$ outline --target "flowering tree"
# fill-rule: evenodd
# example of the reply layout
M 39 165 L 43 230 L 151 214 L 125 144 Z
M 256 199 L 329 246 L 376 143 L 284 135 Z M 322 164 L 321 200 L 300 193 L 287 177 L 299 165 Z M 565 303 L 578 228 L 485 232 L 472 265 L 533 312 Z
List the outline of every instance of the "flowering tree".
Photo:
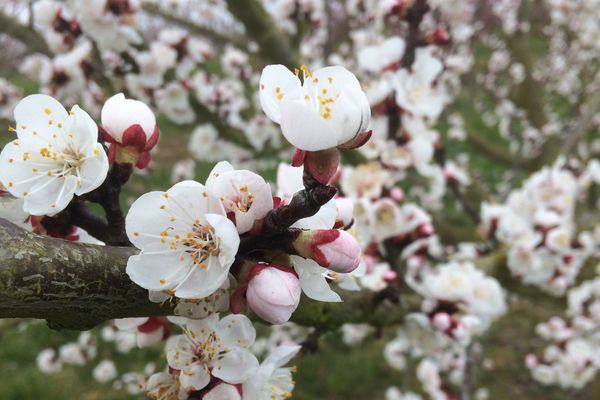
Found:
M 77 341 L 43 349 L 36 358 L 39 369 L 48 375 L 72 365 L 94 364 L 93 375 L 98 382 L 155 399 L 254 400 L 289 399 L 294 388 L 292 361 L 320 351 L 327 336 L 359 350 L 372 336 L 385 343 L 378 350 L 395 374 L 394 383 L 376 383 L 377 399 L 586 398 L 600 397 L 600 306 L 598 189 L 600 184 L 599 3 L 594 0 L 489 1 L 391 0 L 237 0 L 194 1 L 72 0 L 10 1 L 0 13 L 2 50 L 11 68 L 0 81 L 0 117 L 10 124 L 0 155 L 0 318 L 46 319 L 49 328 L 83 330 Z M 148 347 L 162 348 L 166 358 L 139 371 L 122 372 L 110 356 L 96 362 L 98 340 L 112 343 L 114 352 L 139 352 Z

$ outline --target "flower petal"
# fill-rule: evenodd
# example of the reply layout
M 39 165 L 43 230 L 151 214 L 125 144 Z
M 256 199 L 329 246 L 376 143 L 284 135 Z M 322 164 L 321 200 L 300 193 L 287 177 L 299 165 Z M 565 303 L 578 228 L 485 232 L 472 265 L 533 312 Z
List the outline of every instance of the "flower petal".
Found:
M 174 289 L 176 296 L 183 299 L 197 299 L 206 297 L 214 293 L 223 283 L 227 279 L 230 265 L 225 267 L 217 261 L 217 257 L 211 256 L 203 264 L 197 265 L 190 261 L 189 273 Z
M 215 328 L 217 335 L 221 340 L 221 344 L 227 348 L 238 347 L 249 347 L 254 343 L 256 336 L 256 332 L 250 320 L 245 315 L 239 314 L 230 314 L 219 321 Z
M 197 391 L 202 389 L 207 386 L 210 381 L 210 373 L 206 365 L 198 362 L 196 362 L 187 367 L 182 370 L 179 378 L 181 383 L 182 387 L 190 391 Z
M 209 225 L 213 228 L 218 241 L 219 253 L 218 258 L 220 265 L 228 270 L 235 259 L 236 254 L 239 247 L 240 239 L 239 235 L 235 226 L 229 219 L 221 215 L 215 214 L 206 214 L 205 218 Z
M 248 378 L 251 372 L 259 366 L 258 361 L 254 355 L 247 350 L 236 347 L 229 351 L 224 356 L 213 363 L 212 375 L 229 383 L 236 384 L 241 383 Z
M 274 123 L 280 123 L 281 119 L 281 114 L 280 107 L 282 100 L 301 100 L 301 84 L 299 78 L 283 65 L 267 65 L 263 70 L 261 75 L 260 82 L 259 99 L 264 112 Z
M 315 111 L 297 102 L 284 100 L 280 104 L 281 116 L 281 127 L 284 137 L 294 146 L 302 150 L 309 151 L 317 151 L 335 147 L 337 146 L 338 142 L 336 134 L 331 128 L 324 118 Z
M 303 292 L 310 298 L 320 301 L 333 302 L 340 302 L 342 301 L 339 295 L 331 289 L 325 277 L 328 271 L 324 268 L 320 267 L 317 263 L 312 260 L 292 255 L 291 257 L 294 268 L 298 274 Z
M 133 282 L 146 289 L 159 291 L 173 289 L 185 279 L 193 265 L 192 259 L 188 257 L 181 258 L 180 254 L 176 252 L 170 252 L 161 254 L 141 254 L 130 257 L 127 264 L 126 271 Z

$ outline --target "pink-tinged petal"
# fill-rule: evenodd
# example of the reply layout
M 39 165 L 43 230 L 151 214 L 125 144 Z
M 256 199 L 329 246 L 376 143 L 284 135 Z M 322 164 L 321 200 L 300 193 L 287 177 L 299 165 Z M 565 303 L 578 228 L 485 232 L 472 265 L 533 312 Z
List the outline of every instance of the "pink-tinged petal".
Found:
M 280 106 L 281 112 L 281 126 L 282 132 L 285 137 L 291 144 L 299 149 L 307 151 L 315 151 L 327 149 L 338 146 L 337 132 L 333 131 L 331 127 L 323 117 L 315 111 L 298 102 L 286 101 L 282 101 Z
M 254 343 L 256 336 L 256 332 L 250 320 L 244 315 L 228 315 L 218 322 L 215 328 L 217 335 L 221 341 L 221 344 L 226 348 L 231 348 L 239 346 L 247 348 Z
M 225 383 L 220 383 L 203 396 L 201 400 L 242 400 L 240 393 L 236 387 L 232 385 Z
M 281 324 L 287 322 L 298 306 L 300 301 L 301 289 L 299 280 L 294 271 L 291 267 L 283 267 L 267 266 L 251 278 L 248 284 L 248 288 L 246 297 L 250 308 L 260 317 L 264 320 L 273 324 Z
M 258 361 L 254 355 L 247 350 L 236 347 L 232 349 L 219 359 L 213 363 L 212 375 L 216 377 L 233 384 L 241 383 L 249 377 L 250 373 L 259 366 Z
M 301 97 L 301 83 L 297 76 L 292 73 L 289 69 L 282 65 L 269 65 L 263 69 L 260 80 L 259 87 L 259 99 L 264 112 L 274 123 L 281 123 L 281 115 L 280 106 L 283 100 L 299 100 Z
M 142 332 L 138 332 L 136 335 L 136 344 L 138 348 L 144 348 L 153 346 L 163 341 L 164 333 L 163 329 L 158 329 L 148 333 Z

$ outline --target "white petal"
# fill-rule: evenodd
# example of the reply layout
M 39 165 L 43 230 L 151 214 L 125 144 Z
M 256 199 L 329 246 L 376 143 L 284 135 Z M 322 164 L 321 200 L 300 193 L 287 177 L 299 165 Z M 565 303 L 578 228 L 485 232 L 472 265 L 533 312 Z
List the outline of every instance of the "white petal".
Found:
M 315 300 L 330 302 L 340 302 L 342 301 L 338 294 L 331 289 L 325 277 L 327 273 L 327 269 L 320 267 L 315 261 L 296 256 L 289 256 L 291 257 L 294 268 L 298 274 L 302 289 L 307 296 Z
M 115 325 L 119 330 L 134 331 L 138 328 L 137 327 L 145 323 L 149 318 L 147 317 L 139 317 L 135 318 L 129 318 L 115 319 L 114 322 Z
M 186 276 L 185 280 L 181 280 L 179 284 L 174 289 L 176 296 L 183 299 L 197 299 L 206 297 L 214 293 L 223 283 L 227 279 L 230 265 L 225 267 L 218 262 L 216 257 L 211 256 L 204 264 L 207 268 L 203 269 L 198 265 L 192 263 L 188 270 L 190 273 Z
M 205 186 L 195 181 L 183 181 L 175 185 L 167 191 L 168 197 L 168 205 L 173 211 L 173 213 L 189 220 L 193 223 L 194 219 L 199 219 L 203 224 L 205 221 L 205 213 L 217 213 L 225 216 L 225 212 L 219 200 L 208 192 Z
M 126 218 L 126 231 L 130 241 L 138 248 L 144 250 L 153 250 L 168 249 L 168 244 L 160 242 L 162 238 L 161 233 L 164 232 L 172 233 L 169 227 L 173 226 L 172 217 L 176 215 L 168 206 L 167 200 L 164 196 L 164 193 L 155 191 L 144 194 L 132 204 Z
M 276 367 L 281 367 L 288 363 L 291 359 L 297 355 L 300 350 L 301 350 L 302 346 L 296 345 L 294 346 L 284 345 L 276 348 L 270 353 L 264 361 L 265 364 L 272 364 Z
M 280 105 L 281 115 L 281 126 L 282 132 L 285 137 L 291 144 L 299 149 L 307 151 L 317 151 L 332 148 L 337 146 L 338 142 L 336 134 L 327 123 L 325 119 L 315 111 L 297 102 L 283 100 Z
M 109 168 L 108 158 L 101 144 L 97 143 L 92 147 L 91 155 L 82 163 L 80 169 L 81 183 L 78 187 L 75 193 L 81 195 L 92 191 L 99 187 L 103 183 L 107 176 Z
M 300 80 L 288 69 L 282 65 L 269 65 L 263 69 L 260 79 L 259 99 L 264 112 L 274 123 L 280 123 L 281 117 L 280 105 L 282 100 L 298 100 L 302 97 L 300 93 L 301 85 Z
M 221 161 L 216 164 L 211 171 L 206 181 L 206 187 L 213 193 L 212 187 L 213 182 L 214 184 L 214 179 L 223 173 L 228 172 L 234 171 L 233 166 L 229 162 L 225 161 Z
M 200 320 L 187 320 L 185 325 L 188 330 L 194 334 L 194 341 L 198 343 L 202 343 L 208 339 L 213 333 L 216 329 L 217 325 L 219 321 L 219 314 L 215 313 L 210 315 L 207 317 Z
M 66 131 L 68 141 L 73 144 L 74 147 L 85 153 L 90 152 L 97 145 L 98 137 L 98 127 L 89 114 L 76 105 L 71 108 L 71 110 Z
M 165 347 L 166 356 L 168 364 L 171 368 L 178 369 L 180 370 L 192 364 L 194 360 L 194 354 L 195 350 L 193 345 L 185 335 L 177 335 L 169 338 Z
M 198 362 L 196 362 L 187 367 L 182 370 L 179 378 L 181 383 L 182 387 L 190 391 L 197 391 L 207 386 L 210 381 L 210 373 L 205 365 Z
M 144 288 L 150 290 L 160 291 L 174 288 L 186 277 L 193 266 L 193 262 L 190 257 L 185 257 L 182 261 L 179 253 L 172 252 L 161 254 L 141 254 L 130 257 L 127 264 L 126 271 L 129 276 L 135 283 Z
M 233 348 L 231 351 L 227 352 L 224 356 L 213 363 L 213 367 L 212 374 L 216 377 L 221 379 L 229 383 L 235 384 L 242 383 L 250 374 L 254 369 L 258 368 L 258 362 L 255 356 L 247 350 L 239 348 Z
M 222 267 L 228 270 L 235 259 L 236 254 L 239 247 L 240 239 L 239 235 L 235 226 L 229 219 L 221 215 L 215 214 L 206 214 L 205 218 L 211 227 L 213 227 L 215 234 L 218 240 L 219 253 L 218 258 Z
M 38 180 L 36 185 L 33 186 L 28 196 L 24 197 L 24 210 L 28 212 L 32 215 L 47 215 L 52 216 L 65 209 L 73 198 L 77 184 L 77 180 L 75 176 L 68 176 L 64 178 L 53 177 L 42 180 Z
M 244 314 L 230 314 L 219 321 L 215 329 L 218 337 L 221 339 L 221 344 L 227 348 L 237 347 L 235 346 L 247 347 L 251 346 L 255 341 L 256 333 L 255 329 L 250 320 Z
M 277 172 L 277 179 L 278 195 L 284 199 L 290 198 L 297 192 L 305 188 L 304 187 L 302 178 L 303 176 L 303 167 L 292 167 L 291 165 L 280 163 Z
M 14 115 L 17 126 L 16 128 L 19 139 L 23 139 L 23 136 L 29 136 L 33 131 L 47 139 L 51 138 L 51 133 L 49 127 L 57 127 L 59 123 L 63 126 L 67 126 L 68 113 L 60 102 L 49 96 L 41 94 L 34 94 L 26 97 L 19 102 L 14 110 Z
M 316 214 L 310 217 L 304 218 L 299 220 L 292 225 L 292 227 L 302 229 L 332 229 L 335 224 L 337 215 L 336 203 L 335 199 L 332 199 L 322 206 Z

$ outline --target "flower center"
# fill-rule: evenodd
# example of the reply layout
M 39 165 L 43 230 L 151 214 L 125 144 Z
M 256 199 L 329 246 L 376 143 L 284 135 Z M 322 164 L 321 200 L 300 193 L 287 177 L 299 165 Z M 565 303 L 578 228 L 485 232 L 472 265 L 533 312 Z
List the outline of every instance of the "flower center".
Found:
M 230 200 L 230 209 L 236 209 L 242 212 L 248 212 L 253 204 L 254 200 L 254 196 L 249 190 L 248 185 L 244 185 L 239 187 L 237 191 L 237 196 L 232 200 Z
M 220 347 L 219 340 L 213 331 L 205 341 L 199 344 L 196 349 L 196 357 L 204 363 L 210 365 L 212 362 L 218 355 L 220 351 L 219 347 Z
M 203 270 L 208 268 L 205 262 L 209 256 L 219 255 L 219 250 L 213 229 L 211 227 L 200 224 L 197 220 L 194 224 L 191 231 L 180 242 L 186 247 L 186 251 L 193 259 L 195 264 L 199 265 Z M 175 247 L 177 247 L 177 237 L 174 242 Z
M 317 76 L 316 78 L 304 64 L 300 68 L 295 70 L 296 75 L 303 74 L 303 86 L 304 96 L 303 98 L 307 106 L 316 110 L 323 119 L 331 119 L 332 109 L 337 99 L 341 96 L 341 92 L 333 86 L 333 77 L 329 76 L 324 80 L 320 80 Z M 283 94 L 276 90 L 278 98 L 283 95 Z

